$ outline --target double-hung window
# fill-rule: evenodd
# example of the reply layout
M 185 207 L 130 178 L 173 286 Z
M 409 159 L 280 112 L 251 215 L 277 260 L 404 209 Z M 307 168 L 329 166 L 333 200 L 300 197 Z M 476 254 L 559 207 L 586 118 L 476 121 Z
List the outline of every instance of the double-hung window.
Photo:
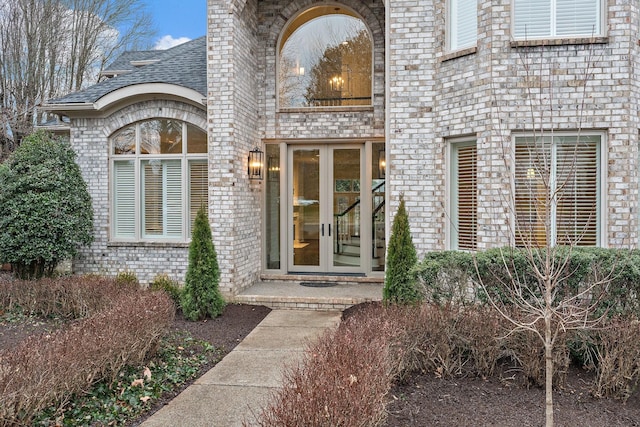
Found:
M 477 38 L 477 29 L 478 9 L 477 0 L 450 0 L 448 3 L 448 44 L 449 50 L 453 51 L 475 46 Z
M 603 35 L 602 14 L 603 0 L 514 0 L 513 5 L 513 32 L 515 40 L 522 40 L 554 38 L 591 37 Z
M 477 149 L 475 140 L 464 140 L 466 141 L 453 142 L 451 146 L 452 159 L 451 166 L 452 171 L 451 200 L 451 249 L 466 250 L 477 250 L 477 225 L 478 221 L 477 208 Z
M 124 241 L 153 240 L 185 241 L 189 238 L 197 210 L 201 207 L 207 208 L 207 138 L 205 132 L 194 126 L 177 120 L 155 119 L 133 124 L 117 131 L 111 138 L 111 239 Z
M 516 244 L 520 246 L 526 245 L 541 246 L 550 245 L 596 246 L 600 245 L 601 224 L 602 173 L 601 158 L 603 139 L 603 134 L 579 133 L 581 134 L 555 134 L 551 136 L 520 136 L 515 138 L 515 232 Z

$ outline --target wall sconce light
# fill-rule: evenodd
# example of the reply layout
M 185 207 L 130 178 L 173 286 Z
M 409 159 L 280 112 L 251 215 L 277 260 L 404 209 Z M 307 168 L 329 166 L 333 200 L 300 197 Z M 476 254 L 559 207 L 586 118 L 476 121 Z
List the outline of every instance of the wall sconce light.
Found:
M 386 157 L 385 150 L 379 150 L 379 165 L 378 163 L 379 169 L 379 178 L 383 179 L 385 178 L 386 170 Z
M 262 177 L 263 157 L 263 152 L 257 147 L 249 152 L 248 163 L 248 174 L 250 180 L 262 180 L 263 176 Z

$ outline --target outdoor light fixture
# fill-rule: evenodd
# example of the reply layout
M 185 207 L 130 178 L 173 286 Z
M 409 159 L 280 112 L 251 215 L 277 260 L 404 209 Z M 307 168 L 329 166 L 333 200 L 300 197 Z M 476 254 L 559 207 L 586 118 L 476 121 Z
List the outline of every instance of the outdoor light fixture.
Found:
M 386 159 L 385 150 L 383 149 L 384 150 L 379 150 L 379 165 L 378 163 L 379 169 L 379 178 L 385 178 L 386 168 Z
M 263 152 L 257 147 L 249 152 L 248 163 L 248 174 L 250 180 L 262 180 L 263 176 L 262 177 L 263 157 Z

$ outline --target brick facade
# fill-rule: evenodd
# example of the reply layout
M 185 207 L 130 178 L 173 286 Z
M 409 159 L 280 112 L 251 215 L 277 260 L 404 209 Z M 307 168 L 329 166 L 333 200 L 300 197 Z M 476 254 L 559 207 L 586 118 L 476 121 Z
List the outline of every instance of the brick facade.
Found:
M 125 268 L 134 270 L 144 282 L 162 271 L 182 281 L 186 267 L 186 245 L 147 244 L 139 245 L 110 243 L 108 229 L 108 136 L 120 127 L 140 119 L 162 116 L 182 119 L 207 130 L 209 137 L 209 184 L 210 220 L 221 269 L 221 290 L 234 293 L 257 281 L 263 269 L 261 259 L 263 188 L 247 178 L 247 152 L 270 142 L 300 142 L 325 139 L 351 141 L 386 140 L 387 160 L 387 204 L 391 223 L 400 195 L 404 194 L 418 253 L 449 248 L 450 140 L 461 137 L 476 138 L 478 154 L 478 244 L 481 249 L 510 243 L 512 138 L 517 132 L 595 130 L 606 135 L 606 189 L 601 206 L 606 247 L 638 247 L 638 146 L 640 77 L 639 72 L 639 7 L 636 1 L 614 0 L 606 1 L 606 37 L 555 41 L 545 44 L 512 41 L 511 30 L 511 0 L 478 1 L 478 41 L 476 47 L 455 52 L 446 51 L 446 2 L 415 0 L 346 0 L 340 3 L 361 16 L 371 32 L 374 41 L 372 106 L 343 110 L 277 109 L 277 53 L 280 36 L 287 23 L 306 8 L 323 3 L 315 0 L 208 0 L 207 71 L 207 111 L 173 101 L 146 101 L 114 112 L 103 118 L 73 119 L 71 137 L 93 197 L 97 241 L 74 262 L 75 270 L 112 273 Z

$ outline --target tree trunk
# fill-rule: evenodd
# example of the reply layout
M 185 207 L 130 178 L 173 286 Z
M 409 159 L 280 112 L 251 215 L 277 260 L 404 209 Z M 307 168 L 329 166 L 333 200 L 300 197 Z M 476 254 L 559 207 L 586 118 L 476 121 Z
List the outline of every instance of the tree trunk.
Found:
M 553 427 L 554 425 L 553 385 L 553 373 L 554 369 L 553 352 L 553 339 L 551 329 L 551 314 L 548 309 L 545 318 L 545 341 L 544 345 L 545 351 L 545 387 L 546 403 L 545 407 L 546 423 L 545 422 L 546 427 Z

